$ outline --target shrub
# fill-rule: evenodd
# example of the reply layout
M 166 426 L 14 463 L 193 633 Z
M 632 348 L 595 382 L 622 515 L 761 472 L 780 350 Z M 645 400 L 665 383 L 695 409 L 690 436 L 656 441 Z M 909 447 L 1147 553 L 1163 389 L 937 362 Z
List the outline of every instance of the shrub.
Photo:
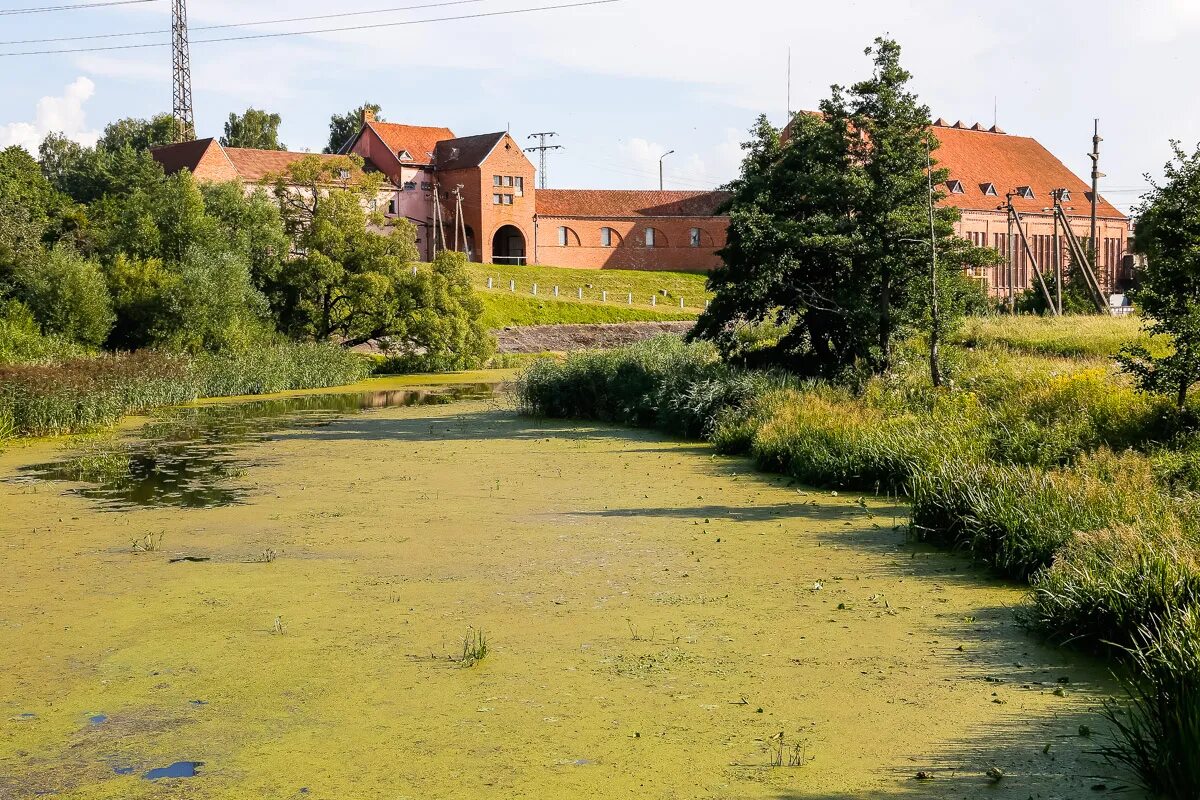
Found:
M 1194 607 L 1172 610 L 1152 619 L 1139 629 L 1135 644 L 1128 649 L 1131 665 L 1124 681 L 1128 696 L 1128 703 L 1108 702 L 1104 714 L 1116 731 L 1112 744 L 1101 751 L 1108 759 L 1131 769 L 1146 789 L 1158 796 L 1179 799 L 1200 797 L 1200 682 L 1200 612 Z
M 34 317 L 24 305 L 15 300 L 0 303 L 0 364 L 52 363 L 84 354 L 84 348 L 61 337 L 43 335 Z
M 46 334 L 59 336 L 95 348 L 104 342 L 115 321 L 112 302 L 103 274 L 96 263 L 86 259 L 69 246 L 57 246 L 44 262 L 30 263 L 16 274 L 17 290 Z

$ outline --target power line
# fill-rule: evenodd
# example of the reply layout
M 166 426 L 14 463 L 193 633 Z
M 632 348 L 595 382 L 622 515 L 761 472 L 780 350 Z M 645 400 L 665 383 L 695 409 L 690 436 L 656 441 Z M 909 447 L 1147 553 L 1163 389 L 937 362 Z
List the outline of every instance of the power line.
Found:
M 309 21 L 346 17 L 360 16 L 430 8 L 479 3 L 487 0 L 452 0 L 448 2 L 437 2 L 364 11 L 340 13 L 311 16 L 203 26 L 190 26 L 191 32 Z M 158 35 L 170 32 L 162 29 L 155 30 L 33 39 L 0 41 L 0 45 L 12 45 L 76 41 Z
M 250 34 L 246 35 L 195 40 L 191 44 L 200 44 L 267 39 L 328 33 L 350 32 L 437 22 L 477 19 L 610 4 L 623 1 L 619 0 L 585 0 L 587 1 L 545 6 L 426 19 L 307 30 L 303 31 Z M 152 42 L 135 44 L 49 50 L 40 50 L 0 53 L 0 57 L 78 53 L 140 49 L 169 46 L 170 42 Z M 123 0 L 127 2 L 148 2 L 152 0 Z
M 18 9 L 0 10 L 0 16 L 5 16 L 87 9 L 110 6 L 128 5 L 153 2 L 158 0 L 109 0 L 105 2 L 92 2 L 70 5 L 35 7 Z

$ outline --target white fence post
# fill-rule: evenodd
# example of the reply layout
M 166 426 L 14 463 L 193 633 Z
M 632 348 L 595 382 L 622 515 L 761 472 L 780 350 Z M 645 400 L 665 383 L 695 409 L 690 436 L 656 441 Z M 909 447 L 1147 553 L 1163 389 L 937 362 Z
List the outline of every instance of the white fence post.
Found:
M 510 288 L 510 292 L 515 292 L 515 280 L 510 280 L 509 284 Z
M 581 286 L 577 291 L 578 295 L 578 299 L 581 300 L 583 299 L 583 289 Z
M 658 296 L 652 295 L 650 304 L 652 307 L 656 306 L 656 297 Z
M 629 293 L 627 299 L 627 303 L 628 305 L 632 305 L 633 297 L 632 293 Z
M 602 291 L 602 302 L 607 302 L 607 291 L 605 290 L 606 291 Z
M 537 294 L 537 284 L 533 282 L 532 287 L 532 295 L 536 296 Z
M 559 297 L 559 287 L 554 285 L 553 290 L 553 294 L 555 298 Z
M 684 299 L 682 296 L 680 299 L 680 308 L 683 309 L 685 308 L 685 304 Z
M 493 286 L 493 279 L 492 277 L 488 277 L 487 282 L 487 288 L 492 290 Z

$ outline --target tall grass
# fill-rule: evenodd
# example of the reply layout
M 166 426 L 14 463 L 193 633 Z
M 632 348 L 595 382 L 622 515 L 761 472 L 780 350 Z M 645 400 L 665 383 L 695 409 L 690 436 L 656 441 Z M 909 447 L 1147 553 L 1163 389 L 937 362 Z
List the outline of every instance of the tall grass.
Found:
M 333 386 L 364 378 L 370 368 L 364 359 L 332 345 L 280 344 L 240 353 L 211 354 L 194 357 L 147 351 L 125 354 L 70 359 L 54 365 L 33 364 L 0 366 L 0 435 L 57 435 L 97 429 L 115 424 L 125 415 L 154 407 L 184 403 L 203 397 L 256 394 L 302 388 Z

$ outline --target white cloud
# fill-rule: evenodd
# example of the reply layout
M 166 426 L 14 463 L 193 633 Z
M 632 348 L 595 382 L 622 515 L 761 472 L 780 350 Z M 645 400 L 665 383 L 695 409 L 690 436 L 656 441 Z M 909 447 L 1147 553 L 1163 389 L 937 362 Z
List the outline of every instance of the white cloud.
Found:
M 18 144 L 34 154 L 48 133 L 58 132 L 86 146 L 93 146 L 99 138 L 100 130 L 87 130 L 84 104 L 95 94 L 95 84 L 89 78 L 81 76 L 66 87 L 62 96 L 47 96 L 38 101 L 33 122 L 13 122 L 0 127 L 0 148 Z

